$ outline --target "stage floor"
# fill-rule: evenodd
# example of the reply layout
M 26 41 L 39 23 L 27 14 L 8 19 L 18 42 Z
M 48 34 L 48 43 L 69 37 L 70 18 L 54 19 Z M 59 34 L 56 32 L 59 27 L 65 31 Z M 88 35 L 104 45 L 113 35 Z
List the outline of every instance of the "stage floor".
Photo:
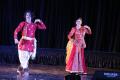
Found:
M 33 64 L 29 66 L 30 70 L 29 73 L 26 73 L 22 76 L 21 76 L 16 73 L 17 67 L 19 65 L 0 65 L 0 80 L 64 80 L 64 76 L 68 75 L 67 71 L 66 73 L 65 70 L 65 66 L 60 66 L 44 65 L 33 65 Z M 104 70 L 113 71 L 108 69 L 92 68 L 88 68 L 88 74 L 86 75 L 79 75 L 81 76 L 81 80 L 91 80 L 91 79 L 93 75 L 96 70 Z

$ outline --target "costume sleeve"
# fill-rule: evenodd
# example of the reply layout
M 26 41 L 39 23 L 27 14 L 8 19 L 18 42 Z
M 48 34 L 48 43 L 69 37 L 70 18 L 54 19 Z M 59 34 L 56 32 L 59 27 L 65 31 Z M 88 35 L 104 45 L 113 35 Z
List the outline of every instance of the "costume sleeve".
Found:
M 19 39 L 17 38 L 18 32 L 20 32 L 21 31 L 25 23 L 26 22 L 21 22 L 15 30 L 14 33 L 14 39 Z
M 75 31 L 75 30 L 74 26 L 69 33 L 68 36 L 69 41 L 73 35 Z
M 40 23 L 36 23 L 37 28 L 40 29 L 46 29 L 46 28 L 45 24 L 41 21 Z
M 85 28 L 85 32 L 88 34 L 92 34 L 91 28 L 89 26 L 85 25 L 84 28 Z

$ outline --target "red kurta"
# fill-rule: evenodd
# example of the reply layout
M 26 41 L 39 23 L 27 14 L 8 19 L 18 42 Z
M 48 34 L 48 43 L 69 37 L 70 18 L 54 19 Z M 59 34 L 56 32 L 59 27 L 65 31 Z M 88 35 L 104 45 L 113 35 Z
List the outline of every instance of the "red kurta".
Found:
M 84 56 L 84 48 L 86 48 L 86 44 L 84 38 L 86 33 L 88 33 L 88 30 L 84 27 L 79 28 L 81 29 L 76 29 L 76 27 L 73 27 L 68 35 L 68 37 L 72 38 L 73 36 L 73 39 L 68 42 L 67 46 L 67 50 L 66 63 L 66 71 L 71 72 L 77 72 L 86 73 L 85 59 Z
M 46 27 L 44 23 L 42 22 L 38 24 L 32 23 L 28 23 L 24 21 L 22 22 L 21 22 L 15 30 L 14 35 L 14 39 L 18 39 L 17 38 L 18 31 L 19 33 L 22 29 L 22 36 L 28 37 L 32 39 L 33 40 L 28 40 L 21 38 L 18 45 L 18 49 L 26 51 L 28 51 L 32 52 L 34 48 L 34 43 L 35 33 L 36 29 L 46 29 Z

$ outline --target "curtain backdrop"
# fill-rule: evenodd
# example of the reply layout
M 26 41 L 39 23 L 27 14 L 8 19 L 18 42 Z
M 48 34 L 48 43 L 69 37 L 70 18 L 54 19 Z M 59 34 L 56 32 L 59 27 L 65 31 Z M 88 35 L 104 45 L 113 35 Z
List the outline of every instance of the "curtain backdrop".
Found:
M 113 52 L 120 52 L 120 26 L 120 17 L 119 0 L 0 0 L 0 45 L 14 45 L 14 43 L 13 34 L 15 29 L 18 25 L 20 22 L 24 20 L 23 16 L 25 11 L 27 10 L 31 10 L 34 12 L 35 16 L 35 18 L 40 18 L 46 24 L 47 28 L 48 29 L 44 31 L 38 30 L 36 32 L 36 37 L 38 42 L 38 47 L 43 48 L 56 48 L 65 49 L 68 39 L 67 40 L 67 35 L 72 27 L 73 27 L 77 18 L 82 17 L 83 19 L 83 24 L 86 24 L 90 26 L 93 34 L 91 36 L 87 35 L 86 35 L 85 39 L 87 44 L 87 46 L 86 50 L 104 51 Z

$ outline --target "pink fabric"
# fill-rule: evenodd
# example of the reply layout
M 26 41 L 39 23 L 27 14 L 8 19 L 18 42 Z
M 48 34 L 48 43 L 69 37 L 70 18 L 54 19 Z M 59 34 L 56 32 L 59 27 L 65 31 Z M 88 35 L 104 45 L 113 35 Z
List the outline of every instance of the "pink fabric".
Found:
M 29 23 L 22 21 L 24 22 L 21 22 L 15 30 L 14 35 L 14 39 L 17 39 L 18 32 L 22 31 L 22 36 L 30 37 L 31 38 L 35 38 L 35 33 L 36 29 L 46 29 L 46 25 L 45 27 L 44 23 L 37 24 L 33 23 Z M 18 49 L 26 51 L 28 51 L 32 52 L 34 48 L 34 40 L 26 40 L 21 38 L 19 44 L 18 45 Z
M 69 59 L 67 63 L 66 64 L 66 71 L 71 72 L 77 72 L 86 73 L 87 71 L 87 69 L 85 63 L 84 52 L 84 48 L 81 48 L 81 52 L 78 53 L 78 50 L 76 46 L 73 46 L 72 51 L 71 51 Z
M 82 28 L 78 30 L 74 27 L 73 27 L 70 32 L 68 36 L 69 37 L 73 38 L 72 37 L 74 38 L 73 47 L 71 51 L 70 56 L 68 59 L 68 62 L 66 64 L 66 71 L 71 72 L 77 72 L 86 73 L 87 71 L 87 69 L 85 63 L 84 52 L 84 48 L 86 48 L 86 44 L 84 39 L 85 35 L 86 32 L 87 34 L 86 30 L 87 32 L 86 28 L 82 27 Z
M 72 69 L 73 61 L 75 53 L 75 49 L 76 49 L 75 45 L 73 45 L 72 51 L 71 51 L 69 59 L 67 63 L 66 64 L 66 70 L 71 70 Z
M 84 52 L 84 48 L 81 48 L 81 53 L 83 66 L 83 72 L 86 73 L 87 72 L 87 68 L 85 62 Z

